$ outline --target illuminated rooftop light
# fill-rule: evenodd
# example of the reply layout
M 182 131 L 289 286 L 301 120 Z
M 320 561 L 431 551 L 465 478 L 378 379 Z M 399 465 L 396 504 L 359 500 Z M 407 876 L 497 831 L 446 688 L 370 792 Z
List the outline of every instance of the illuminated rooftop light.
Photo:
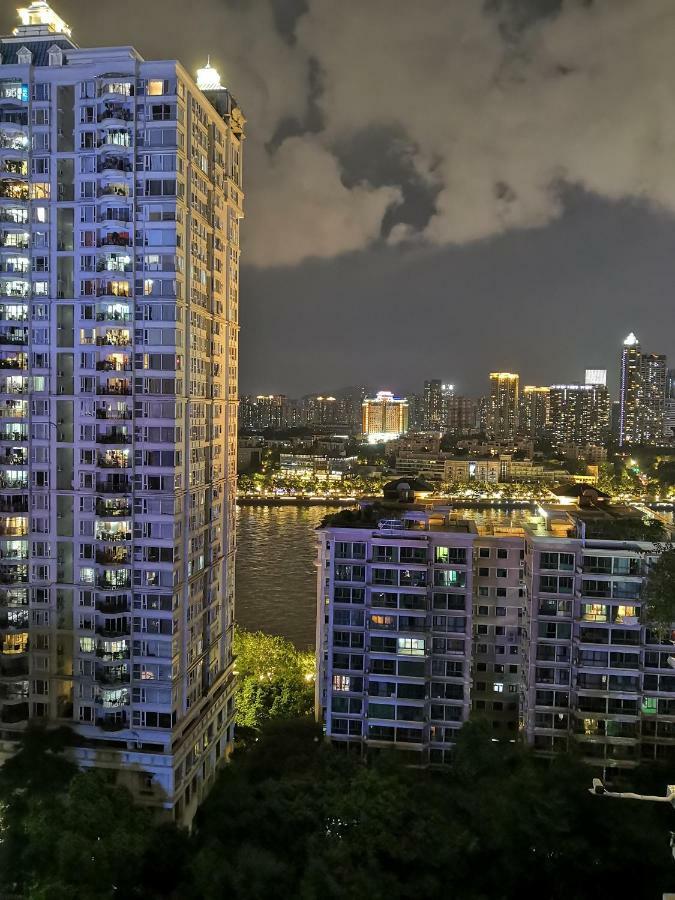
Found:
M 210 64 L 210 55 L 207 59 L 206 66 L 197 70 L 196 77 L 197 86 L 201 91 L 223 90 L 224 86 L 221 83 L 219 72 Z
M 519 379 L 519 375 L 517 374 L 505 372 L 492 372 L 489 377 L 502 380 L 514 380 Z
M 635 346 L 639 344 L 639 340 L 632 331 L 624 340 L 624 346 Z
M 35 0 L 28 7 L 18 8 L 17 12 L 21 23 L 20 27 L 14 29 L 14 35 L 24 34 L 26 28 L 47 28 L 50 32 L 70 36 L 71 28 L 53 10 L 45 0 Z

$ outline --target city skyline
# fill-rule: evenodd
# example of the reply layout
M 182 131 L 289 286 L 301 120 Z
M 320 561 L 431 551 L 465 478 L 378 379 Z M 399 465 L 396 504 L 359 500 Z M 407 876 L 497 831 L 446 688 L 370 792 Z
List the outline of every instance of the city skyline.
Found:
M 341 52 L 333 56 L 324 36 L 334 13 L 318 0 L 250 4 L 205 0 L 196 18 L 191 7 L 169 2 L 119 0 L 114 18 L 93 7 L 84 16 L 78 0 L 60 0 L 55 10 L 72 24 L 84 45 L 104 34 L 106 44 L 137 44 L 146 58 L 179 57 L 192 72 L 210 55 L 253 122 L 247 142 L 251 208 L 243 255 L 242 288 L 248 299 L 242 311 L 241 382 L 243 393 L 279 391 L 292 395 L 363 382 L 409 392 L 419 376 L 454 379 L 461 394 L 480 394 L 485 370 L 519 371 L 525 385 L 578 381 L 586 367 L 610 368 L 610 392 L 617 393 L 612 348 L 633 329 L 646 347 L 674 357 L 675 313 L 669 300 L 673 279 L 670 186 L 653 178 L 636 191 L 618 151 L 630 144 L 639 173 L 671 171 L 648 156 L 656 141 L 633 146 L 644 134 L 659 133 L 660 110 L 616 108 L 612 89 L 624 83 L 627 52 L 647 61 L 632 70 L 630 96 L 661 96 L 656 85 L 670 82 L 672 31 L 675 19 L 664 0 L 655 0 L 642 20 L 634 4 L 568 4 L 563 15 L 557 2 L 508 4 L 472 5 L 428 2 L 429 13 L 405 37 L 393 33 L 406 14 L 381 16 L 397 41 L 410 40 L 407 66 L 375 41 L 383 80 L 359 79 L 359 104 L 343 100 L 338 111 L 328 84 L 347 91 L 354 81 L 336 67 L 350 65 L 363 76 L 354 27 L 366 32 L 368 22 L 342 21 Z M 442 60 L 464 60 L 453 22 L 472 35 L 488 30 L 490 66 L 505 48 L 493 40 L 497 24 L 511 41 L 526 40 L 535 46 L 533 68 L 521 73 L 531 89 L 543 40 L 549 40 L 566 79 L 562 92 L 590 88 L 595 119 L 606 123 L 599 140 L 612 140 L 610 156 L 618 161 L 604 181 L 586 119 L 569 129 L 592 171 L 578 169 L 582 162 L 547 155 L 549 171 L 558 163 L 571 174 L 550 191 L 556 206 L 546 224 L 523 226 L 506 214 L 499 229 L 472 241 L 454 244 L 430 239 L 429 216 L 445 194 L 416 162 L 415 142 L 433 141 L 452 98 L 439 97 L 425 49 L 431 34 L 448 27 Z M 401 123 L 388 130 L 372 107 L 400 68 L 416 89 L 425 70 L 431 92 L 420 105 L 404 83 L 397 94 Z M 525 173 L 513 170 L 512 150 L 520 146 L 518 132 L 494 135 L 496 163 L 529 200 Z M 457 192 L 456 209 L 463 211 L 491 190 L 482 168 Z M 330 202 L 342 218 L 326 217 L 326 243 L 319 259 L 292 262 L 290 256 L 317 250 L 317 217 Z M 473 130 L 473 112 L 458 100 L 450 132 L 463 148 Z M 309 188 L 320 186 L 316 210 L 307 207 L 315 192 L 297 189 L 298 177 L 278 178 L 278 173 L 302 158 Z M 404 202 L 382 214 L 362 216 L 364 203 L 384 203 L 393 190 L 401 192 Z M 391 246 L 385 236 L 397 224 L 424 232 L 424 237 Z M 486 96 L 470 94 L 478 105 L 491 102 L 492 71 L 479 68 Z M 0 32 L 14 25 L 12 4 L 0 10 Z M 559 136 L 556 119 L 537 106 L 535 113 L 551 131 Z M 568 45 L 573 27 L 584 35 L 583 50 Z M 541 132 L 529 130 L 538 169 Z M 412 105 L 416 111 L 414 142 L 406 132 Z M 377 16 L 378 2 L 360 13 Z M 620 42 L 624 34 L 632 35 L 629 51 Z M 276 228 L 280 215 L 294 227 Z M 517 101 L 509 83 L 505 102 Z M 344 377 L 345 350 L 349 357 L 349 377 Z M 597 66 L 590 72 L 583 51 Z M 519 19 L 504 21 L 515 7 Z M 661 209 L 652 202 L 659 187 Z M 269 246 L 268 259 L 260 249 L 261 241 Z M 532 18 L 536 7 L 549 15 Z M 281 204 L 278 185 L 287 185 Z M 624 127 L 634 113 L 634 130 Z

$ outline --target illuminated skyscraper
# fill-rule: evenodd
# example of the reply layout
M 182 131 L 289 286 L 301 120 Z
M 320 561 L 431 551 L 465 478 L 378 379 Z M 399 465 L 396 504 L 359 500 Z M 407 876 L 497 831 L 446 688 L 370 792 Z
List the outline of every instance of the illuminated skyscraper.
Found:
M 519 421 L 521 433 L 532 440 L 539 440 L 545 436 L 549 420 L 549 397 L 550 389 L 546 387 L 540 387 L 528 385 L 523 388 L 521 400 Z
M 0 727 L 3 753 L 9 751 L 30 722 L 69 725 L 76 733 L 75 757 L 81 764 L 113 770 L 143 802 L 164 807 L 180 820 L 189 820 L 233 737 L 233 664 L 231 648 L 235 538 L 239 225 L 242 214 L 243 115 L 211 66 L 200 71 L 201 88 L 176 60 L 145 61 L 131 46 L 78 49 L 65 23 L 42 1 L 20 11 L 21 25 L 0 43 L 0 446 Z
M 519 375 L 505 372 L 494 372 L 490 374 L 491 391 L 488 403 L 487 418 L 487 430 L 489 436 L 497 439 L 508 440 L 514 439 L 517 433 L 519 420 Z
M 390 392 L 380 391 L 375 398 L 365 398 L 363 402 L 363 433 L 373 442 L 392 439 L 405 433 L 408 429 L 408 407 L 407 400 L 396 397 Z
M 667 374 L 667 361 L 665 355 L 655 354 L 643 354 L 637 337 L 632 333 L 625 339 L 622 351 L 620 378 L 620 408 L 619 441 L 620 446 L 642 444 L 657 444 L 662 443 L 664 432 Z
M 558 446 L 571 444 L 582 445 L 586 444 L 597 445 L 605 443 L 608 437 L 610 421 L 610 406 L 609 395 L 606 387 L 600 384 L 570 384 L 568 385 L 551 385 L 550 390 L 550 432 L 553 443 Z
M 436 379 L 425 381 L 424 388 L 424 429 L 430 431 L 444 430 L 443 415 L 443 386 L 441 381 Z

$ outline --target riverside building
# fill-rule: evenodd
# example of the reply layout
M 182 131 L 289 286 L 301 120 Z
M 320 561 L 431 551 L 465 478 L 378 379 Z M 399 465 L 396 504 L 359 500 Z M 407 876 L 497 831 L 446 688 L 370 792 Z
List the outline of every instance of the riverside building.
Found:
M 163 807 L 179 821 L 189 821 L 233 738 L 232 634 L 236 463 L 239 225 L 242 214 L 243 115 L 211 66 L 199 71 L 199 83 L 175 60 L 146 61 L 132 47 L 78 48 L 68 27 L 45 2 L 35 2 L 20 11 L 20 27 L 0 41 L 0 665 L 0 750 L 9 755 L 29 723 L 70 726 L 78 737 L 74 755 L 80 764 L 113 770 L 141 801 Z
M 514 740 L 518 735 L 544 754 L 577 746 L 587 761 L 602 767 L 629 768 L 644 760 L 675 759 L 675 675 L 669 660 L 672 649 L 641 621 L 640 596 L 649 565 L 657 551 L 637 509 L 609 505 L 596 490 L 580 487 L 578 504 L 548 504 L 501 525 L 430 503 L 408 504 L 374 514 L 366 507 L 356 519 L 340 513 L 318 531 L 317 653 L 318 667 L 316 706 L 330 739 L 362 752 L 393 746 L 421 764 L 448 762 L 458 730 L 471 712 L 490 721 L 496 739 Z

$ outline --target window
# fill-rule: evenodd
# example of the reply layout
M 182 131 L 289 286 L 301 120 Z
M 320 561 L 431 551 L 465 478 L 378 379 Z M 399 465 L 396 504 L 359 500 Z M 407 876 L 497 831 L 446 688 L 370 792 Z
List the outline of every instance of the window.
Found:
M 501 606 L 497 606 L 496 609 L 496 616 L 506 616 L 507 612 L 507 611 L 506 607 Z
M 497 568 L 496 572 L 496 576 L 499 578 L 506 578 L 508 573 L 506 569 L 501 568 Z
M 508 549 L 498 548 L 497 551 L 497 558 L 500 559 L 507 559 L 508 557 Z
M 490 556 L 490 548 L 485 547 L 481 547 L 479 550 L 479 554 L 480 558 L 489 558 Z
M 166 86 L 166 82 L 162 80 L 148 80 L 146 92 L 148 96 L 160 96 L 166 93 L 165 86 Z
M 480 577 L 489 577 L 489 568 L 488 568 L 483 567 L 479 568 L 478 573 Z
M 496 693 L 503 693 L 504 691 L 504 683 L 502 682 L 494 682 L 493 687 L 493 691 Z
M 406 655 L 424 655 L 425 651 L 425 643 L 423 639 L 403 638 L 398 638 L 398 653 Z

